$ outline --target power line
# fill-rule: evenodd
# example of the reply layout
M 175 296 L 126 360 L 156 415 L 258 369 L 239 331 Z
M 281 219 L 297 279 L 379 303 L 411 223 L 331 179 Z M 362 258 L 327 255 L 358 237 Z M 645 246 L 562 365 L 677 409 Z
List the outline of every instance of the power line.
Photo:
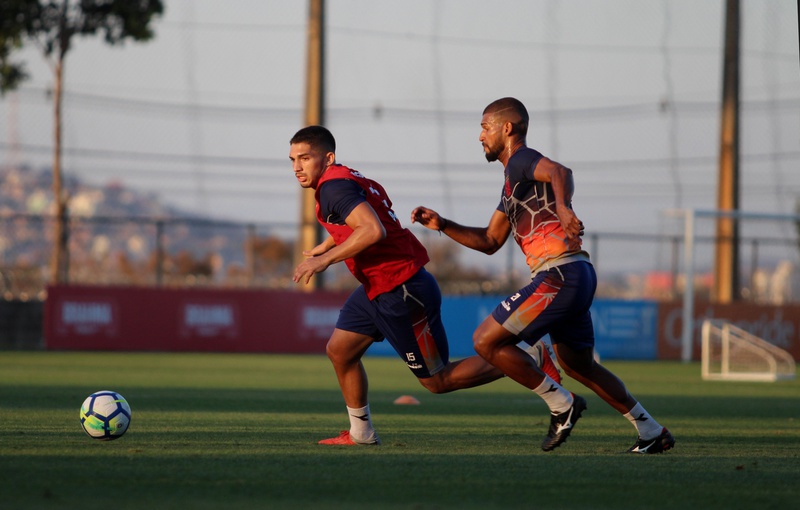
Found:
M 256 121 L 260 123 L 281 123 L 289 119 L 296 120 L 302 113 L 301 108 L 266 107 L 198 104 L 141 100 L 65 91 L 64 95 L 66 107 L 82 107 L 100 109 L 105 112 L 113 109 L 146 115 L 159 114 L 186 117 L 200 112 L 204 119 L 216 119 L 234 122 L 245 120 Z M 556 116 L 560 119 L 573 121 L 584 120 L 604 120 L 609 118 L 636 117 L 661 114 L 662 103 L 652 102 L 621 104 L 607 106 L 552 109 L 530 109 L 531 116 Z M 380 106 L 380 117 L 395 120 L 424 121 L 435 121 L 441 118 L 449 122 L 466 122 L 475 123 L 479 117 L 475 111 L 430 109 Z M 796 98 L 752 100 L 742 102 L 742 110 L 751 112 L 772 111 L 777 108 L 781 111 L 800 109 L 800 97 Z M 678 114 L 719 114 L 719 101 L 675 101 L 671 105 Z M 334 107 L 327 108 L 329 115 L 338 121 L 376 118 L 376 107 Z M 18 94 L 39 99 L 46 97 L 47 90 L 29 87 L 21 89 Z
M 465 46 L 500 47 L 518 49 L 530 49 L 596 53 L 607 54 L 611 53 L 624 54 L 646 54 L 657 55 L 662 51 L 660 47 L 637 44 L 568 43 L 564 42 L 508 40 L 462 36 L 441 36 L 441 42 L 453 45 Z M 381 30 L 351 27 L 341 27 L 331 26 L 330 31 L 350 37 L 366 37 L 374 39 L 397 39 L 405 42 L 412 41 L 432 42 L 436 35 L 411 32 L 393 32 Z M 676 46 L 669 48 L 673 53 L 686 54 L 695 57 L 702 54 L 706 54 L 713 57 L 719 57 L 720 47 L 700 46 Z M 750 50 L 745 49 L 742 54 L 766 57 L 784 60 L 796 60 L 796 55 L 758 50 Z
M 68 156 L 95 159 L 121 159 L 135 161 L 139 163 L 155 161 L 161 163 L 191 163 L 197 161 L 207 165 L 254 166 L 288 166 L 287 159 L 269 158 L 257 158 L 238 156 L 213 156 L 205 155 L 200 158 L 194 155 L 181 154 L 158 153 L 139 151 L 127 151 L 107 149 L 77 148 L 68 148 L 63 148 L 63 153 Z M 30 153 L 51 155 L 53 150 L 50 145 L 24 144 L 19 144 L 20 151 Z M 10 150 L 11 144 L 4 142 L 0 142 L 0 149 Z
M 154 161 L 162 163 L 194 163 L 197 156 L 185 154 L 161 153 L 68 147 L 63 149 L 65 154 L 74 157 L 93 159 L 119 159 L 135 161 L 139 163 L 146 161 Z M 623 168 L 657 166 L 668 166 L 672 161 L 672 157 L 605 160 L 573 160 L 566 165 L 588 171 L 595 169 L 604 171 L 614 167 Z M 262 168 L 267 167 L 288 167 L 288 161 L 284 158 L 259 158 L 239 156 L 222 156 L 204 155 L 196 160 L 208 165 L 253 166 Z M 429 171 L 438 164 L 431 162 L 419 162 L 403 161 L 389 162 L 352 160 L 351 164 L 355 166 L 360 165 L 364 168 L 394 168 L 400 170 L 411 170 L 415 169 Z M 757 162 L 790 161 L 800 159 L 800 150 L 788 151 L 741 154 L 742 161 L 753 163 Z M 684 156 L 677 159 L 681 166 L 705 165 L 716 164 L 718 155 Z M 444 163 L 449 167 L 465 171 L 473 170 L 484 172 L 487 168 L 486 163 L 458 162 Z M 17 144 L 21 152 L 52 155 L 52 149 L 50 145 L 27 144 Z M 0 149 L 9 150 L 13 148 L 12 143 L 0 142 Z
M 305 30 L 306 26 L 299 24 L 275 23 L 250 23 L 187 21 L 164 21 L 159 24 L 160 27 L 169 28 L 174 27 L 180 29 L 185 29 L 189 28 L 210 31 L 223 31 L 230 32 L 253 31 L 257 32 L 272 31 L 288 31 L 295 32 L 299 30 Z
M 260 107 L 253 105 L 240 106 L 228 105 L 216 105 L 162 101 L 153 101 L 83 93 L 68 91 L 64 91 L 65 107 L 81 107 L 97 109 L 107 112 L 111 109 L 145 115 L 159 114 L 163 115 L 185 117 L 198 112 L 202 114 L 204 118 L 213 118 L 238 122 L 249 119 L 260 122 L 279 121 L 283 122 L 288 118 L 298 118 L 301 111 L 300 107 L 294 108 Z M 49 97 L 49 90 L 35 87 L 25 87 L 15 92 L 21 96 L 41 100 Z
M 215 184 L 213 194 L 208 195 L 210 201 L 221 198 L 231 198 L 284 199 L 292 201 L 297 197 L 288 191 L 294 191 L 293 183 L 289 177 L 277 187 L 273 180 L 266 177 L 259 182 L 249 181 L 245 184 L 235 184 L 235 176 L 219 175 L 219 179 L 225 179 L 223 184 Z M 607 180 L 605 184 L 614 186 L 614 196 L 628 196 L 630 200 L 644 200 L 652 198 L 669 198 L 673 195 L 669 187 L 658 181 L 636 182 L 616 182 Z M 397 182 L 393 183 L 393 197 L 398 198 L 432 196 L 440 195 L 441 190 L 434 187 L 419 188 L 419 180 L 404 175 L 397 178 Z M 499 200 L 499 183 L 493 176 L 488 195 L 486 186 L 478 186 L 475 182 L 463 181 L 453 186 L 453 193 L 461 199 L 482 197 L 491 200 L 495 196 L 491 193 L 496 187 Z M 195 190 L 183 184 L 158 184 L 155 188 L 151 184 L 144 187 L 151 193 L 160 194 L 168 193 L 173 196 L 194 196 Z M 583 199 L 608 199 L 609 193 L 584 180 L 577 188 L 576 193 Z M 758 184 L 748 186 L 748 197 L 775 197 L 774 187 L 768 183 Z M 690 186 L 685 194 L 686 197 L 705 198 L 714 187 L 712 182 L 701 185 Z M 131 174 L 140 170 L 122 170 L 127 189 L 141 189 L 135 176 L 131 179 Z M 157 177 L 167 180 L 177 177 L 191 177 L 186 174 L 181 175 L 174 172 L 168 174 L 158 171 Z M 115 172 L 102 169 L 92 169 L 92 176 L 96 177 Z M 788 194 L 800 192 L 800 185 L 794 187 L 787 186 L 781 191 Z M 49 177 L 44 175 L 34 181 L 43 187 L 49 184 Z
M 506 47 L 548 50 L 561 50 L 578 52 L 640 54 L 644 53 L 656 55 L 662 51 L 659 45 L 652 46 L 637 44 L 602 44 L 594 43 L 588 44 L 545 41 L 525 41 L 463 36 L 440 36 L 416 32 L 397 32 L 359 27 L 328 25 L 328 31 L 350 37 L 364 37 L 387 40 L 395 39 L 405 42 L 412 40 L 430 42 L 438 38 L 440 42 L 453 45 Z M 211 22 L 161 21 L 160 26 L 164 28 L 195 29 L 206 31 L 240 32 L 244 31 L 261 32 L 285 31 L 294 33 L 305 28 L 303 24 L 271 23 Z M 695 56 L 702 54 L 717 57 L 720 51 L 720 47 L 676 45 L 671 47 L 669 51 Z M 795 61 L 797 56 L 790 53 L 784 53 L 772 50 L 744 49 L 743 54 L 749 56 Z

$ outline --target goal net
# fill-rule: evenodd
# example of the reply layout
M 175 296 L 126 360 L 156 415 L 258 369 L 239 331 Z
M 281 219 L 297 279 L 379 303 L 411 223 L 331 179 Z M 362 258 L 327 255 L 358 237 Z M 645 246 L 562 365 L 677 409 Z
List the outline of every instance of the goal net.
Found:
M 725 321 L 706 319 L 702 325 L 702 377 L 706 380 L 760 381 L 774 382 L 779 380 L 794 379 L 796 372 L 796 367 L 792 354 Z

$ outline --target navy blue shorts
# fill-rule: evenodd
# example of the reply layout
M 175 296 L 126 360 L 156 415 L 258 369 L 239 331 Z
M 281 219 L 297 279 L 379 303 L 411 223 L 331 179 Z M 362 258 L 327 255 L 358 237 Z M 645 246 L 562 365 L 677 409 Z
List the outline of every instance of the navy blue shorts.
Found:
M 349 297 L 340 313 L 336 326 L 339 329 L 371 336 L 376 341 L 387 339 L 398 354 L 418 378 L 427 378 L 442 370 L 449 361 L 449 349 L 446 334 L 441 317 L 441 293 L 435 278 L 423 268 L 403 284 L 388 292 L 379 295 L 370 302 L 362 285 L 356 289 Z
M 593 267 L 589 262 L 579 261 L 560 266 L 536 274 L 531 283 L 500 303 L 492 313 L 493 318 L 506 329 L 528 343 L 532 344 L 548 333 L 553 344 L 563 343 L 577 350 L 594 346 L 594 335 L 590 310 L 597 283 L 596 275 Z

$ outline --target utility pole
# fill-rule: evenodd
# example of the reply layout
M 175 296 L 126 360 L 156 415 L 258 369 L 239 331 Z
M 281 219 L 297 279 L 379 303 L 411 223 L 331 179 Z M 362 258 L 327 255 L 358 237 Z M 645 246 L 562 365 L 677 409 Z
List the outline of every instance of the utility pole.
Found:
M 307 31 L 307 58 L 306 81 L 305 125 L 324 125 L 324 24 L 324 0 L 309 0 L 309 13 Z M 300 230 L 298 238 L 299 246 L 295 257 L 298 264 L 304 257 L 301 252 L 312 249 L 322 241 L 322 229 L 316 219 L 314 190 L 301 188 L 301 213 Z M 313 276 L 309 285 L 300 287 L 307 292 L 322 288 L 322 273 Z
M 55 213 L 53 225 L 53 250 L 51 254 L 50 271 L 50 284 L 62 284 L 67 283 L 69 271 L 68 252 L 67 211 L 67 199 L 63 186 L 63 179 L 61 166 L 62 158 L 62 116 L 63 84 L 65 53 L 65 44 L 62 39 L 58 52 L 58 57 L 54 64 L 54 72 L 55 76 L 54 85 L 55 89 L 53 94 L 54 102 L 54 148 L 52 174 L 52 184 Z M 63 9 L 67 8 L 66 2 Z
M 739 0 L 726 0 L 725 28 L 720 147 L 717 210 L 735 211 L 739 209 L 739 89 L 740 68 L 739 64 L 740 10 Z M 712 300 L 719 303 L 730 303 L 738 298 L 739 284 L 739 227 L 737 218 L 727 217 L 718 217 L 716 228 L 715 278 Z

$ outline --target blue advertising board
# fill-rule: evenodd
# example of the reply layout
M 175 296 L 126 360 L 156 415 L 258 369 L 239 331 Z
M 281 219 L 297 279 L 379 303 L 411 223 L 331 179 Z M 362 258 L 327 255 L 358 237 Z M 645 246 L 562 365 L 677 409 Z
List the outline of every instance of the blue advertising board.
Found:
M 591 309 L 596 339 L 596 350 L 601 359 L 638 360 L 655 360 L 657 353 L 657 303 L 648 301 L 635 301 L 600 299 L 595 299 Z M 449 341 L 451 359 L 458 359 L 475 354 L 472 344 L 472 334 L 479 325 L 505 296 L 444 296 L 442 304 L 442 314 Z M 367 352 L 371 355 L 396 355 L 390 344 L 385 341 L 373 345 Z

